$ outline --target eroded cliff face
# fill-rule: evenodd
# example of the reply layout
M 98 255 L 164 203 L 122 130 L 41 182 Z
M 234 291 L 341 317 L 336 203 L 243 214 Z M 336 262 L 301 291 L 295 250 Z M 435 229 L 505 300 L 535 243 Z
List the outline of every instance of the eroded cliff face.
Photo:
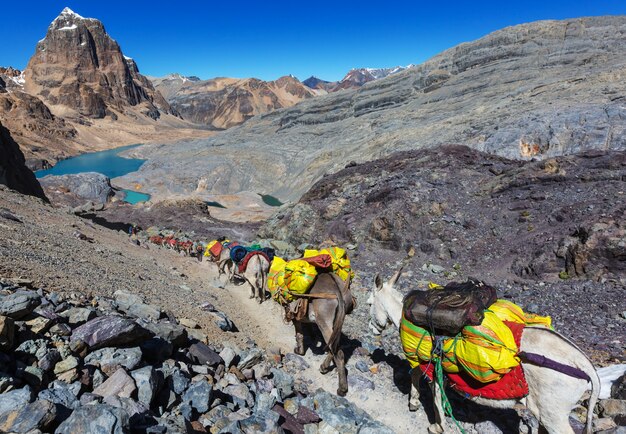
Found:
M 37 44 L 36 50 L 25 71 L 25 91 L 40 98 L 45 102 L 53 106 L 61 106 L 70 113 L 95 118 L 102 118 L 106 116 L 116 116 L 115 112 L 123 112 L 127 107 L 143 105 L 140 112 L 156 120 L 162 113 L 175 113 L 147 79 L 140 75 L 135 63 L 123 55 L 118 43 L 107 34 L 102 23 L 96 19 L 84 18 L 66 8 L 51 24 L 44 39 Z
M 157 186 L 149 193 L 194 192 L 200 184 L 208 193 L 232 193 L 246 190 L 271 194 L 282 200 L 296 200 L 325 174 L 342 168 L 348 161 L 364 162 L 399 151 L 455 143 L 513 159 L 549 158 L 593 149 L 626 150 L 626 107 L 623 102 L 626 95 L 623 61 L 626 55 L 626 17 L 609 16 L 555 21 L 544 21 L 507 28 L 441 53 L 423 64 L 366 84 L 355 91 L 343 91 L 306 100 L 292 107 L 252 118 L 242 125 L 203 141 L 193 141 L 171 148 L 145 148 L 140 151 L 150 161 L 127 181 Z M 183 175 L 175 174 L 174 166 L 188 168 Z M 167 185 L 154 181 L 168 177 Z
M 43 199 L 47 199 L 40 185 L 32 171 L 25 166 L 25 161 L 24 156 L 6 128 L 0 122 L 0 183 L 23 194 L 32 195 Z

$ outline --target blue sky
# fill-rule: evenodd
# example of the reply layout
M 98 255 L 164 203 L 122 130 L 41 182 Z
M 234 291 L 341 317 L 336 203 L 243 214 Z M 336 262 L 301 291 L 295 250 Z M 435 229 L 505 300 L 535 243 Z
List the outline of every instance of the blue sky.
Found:
M 349 69 L 356 67 L 383 67 L 420 63 L 443 50 L 462 42 L 473 40 L 506 26 L 544 19 L 561 19 L 595 15 L 626 14 L 626 0 L 571 1 L 529 0 L 515 2 L 499 1 L 429 2 L 411 1 L 344 2 L 251 1 L 117 1 L 42 0 L 42 1 L 3 2 L 0 32 L 0 66 L 25 67 L 39 39 L 44 37 L 49 24 L 66 5 L 82 16 L 100 19 L 110 35 L 119 42 L 124 53 L 136 60 L 141 72 L 148 75 L 159 76 L 172 72 L 198 76 L 204 79 L 218 76 L 253 77 L 269 80 L 291 73 L 302 80 L 312 75 L 329 80 L 341 79 Z

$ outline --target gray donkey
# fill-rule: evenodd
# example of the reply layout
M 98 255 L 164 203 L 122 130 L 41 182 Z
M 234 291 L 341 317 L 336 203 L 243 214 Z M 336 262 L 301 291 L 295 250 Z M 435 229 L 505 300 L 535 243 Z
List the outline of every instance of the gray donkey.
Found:
M 303 323 L 315 323 L 319 328 L 327 345 L 328 353 L 325 360 L 320 366 L 320 373 L 325 374 L 331 370 L 330 365 L 333 359 L 338 372 L 339 386 L 336 393 L 340 396 L 346 396 L 348 389 L 347 377 L 344 354 L 340 346 L 340 342 L 345 315 L 350 313 L 354 307 L 354 301 L 350 289 L 350 277 L 345 282 L 335 274 L 325 272 L 318 275 L 307 296 L 310 300 L 306 315 L 300 319 L 293 318 L 296 335 L 296 346 L 293 351 L 301 356 L 305 354 L 303 330 Z

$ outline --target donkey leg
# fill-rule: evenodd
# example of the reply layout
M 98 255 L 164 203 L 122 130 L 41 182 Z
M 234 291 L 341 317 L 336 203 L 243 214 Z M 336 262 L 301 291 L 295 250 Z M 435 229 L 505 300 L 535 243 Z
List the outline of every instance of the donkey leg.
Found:
M 418 368 L 411 369 L 411 385 L 409 397 L 409 410 L 413 412 L 418 410 L 422 406 L 419 400 L 420 396 L 419 391 L 419 384 L 420 372 Z
M 329 352 L 328 352 L 323 362 L 320 366 L 320 373 L 325 374 L 331 371 L 333 369 L 330 365 L 334 358 L 333 354 Z
M 294 353 L 303 356 L 305 353 L 304 345 L 303 326 L 300 321 L 293 320 L 295 330 L 296 346 L 294 349 Z
M 434 434 L 438 434 L 446 432 L 449 432 L 449 428 L 446 423 L 445 414 L 442 401 L 442 392 L 437 382 L 438 381 L 433 380 L 431 384 L 432 386 L 432 393 L 434 402 L 435 422 L 428 427 L 428 432 Z
M 340 349 L 338 349 L 334 357 L 336 368 L 337 366 L 339 385 L 337 391 L 337 395 L 341 396 L 345 396 L 347 394 L 348 390 L 347 374 L 345 366 L 345 360 L 343 351 Z

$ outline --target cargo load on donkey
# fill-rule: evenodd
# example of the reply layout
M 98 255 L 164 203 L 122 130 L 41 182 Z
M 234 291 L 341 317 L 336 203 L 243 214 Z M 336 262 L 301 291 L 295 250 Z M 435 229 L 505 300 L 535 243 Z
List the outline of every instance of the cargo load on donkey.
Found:
M 305 250 L 303 258 L 288 261 L 276 256 L 271 264 L 268 276 L 268 287 L 273 299 L 284 306 L 300 296 L 304 296 L 311 288 L 319 272 L 330 272 L 338 276 L 345 282 L 348 277 L 352 279 L 355 275 L 350 266 L 350 262 L 345 250 L 339 247 L 332 247 L 319 250 Z
M 504 375 L 520 365 L 519 353 L 519 338 L 522 329 L 511 324 L 532 325 L 551 327 L 551 318 L 526 313 L 518 306 L 506 300 L 497 300 L 495 290 L 482 282 L 471 279 L 461 284 L 453 283 L 441 289 L 433 289 L 429 291 L 413 291 L 404 298 L 403 314 L 400 325 L 400 334 L 403 350 L 412 368 L 419 366 L 425 370 L 433 364 L 440 364 L 444 372 L 451 374 L 463 373 L 475 381 L 482 383 L 488 383 L 500 380 Z

